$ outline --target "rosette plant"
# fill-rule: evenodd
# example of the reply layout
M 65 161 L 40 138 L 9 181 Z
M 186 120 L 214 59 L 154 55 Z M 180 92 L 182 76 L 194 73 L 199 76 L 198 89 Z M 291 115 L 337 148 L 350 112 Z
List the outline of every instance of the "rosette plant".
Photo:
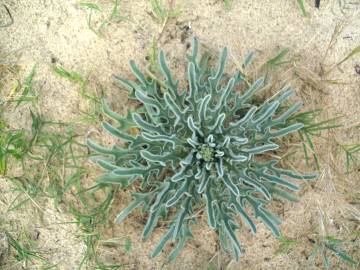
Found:
M 161 253 L 167 243 L 172 241 L 176 243 L 169 256 L 170 260 L 175 258 L 188 239 L 192 237 L 191 226 L 201 216 L 205 216 L 209 227 L 217 232 L 222 249 L 233 254 L 234 259 L 238 260 L 242 252 L 236 232 L 245 223 L 254 234 L 257 229 L 254 219 L 260 219 L 272 232 L 275 236 L 279 236 L 280 219 L 267 208 L 275 196 L 291 200 L 296 198 L 290 193 L 299 189 L 293 180 L 313 179 L 314 175 L 302 175 L 290 170 L 279 168 L 277 160 L 269 159 L 270 155 L 263 155 L 279 148 L 280 138 L 300 129 L 304 126 L 299 123 L 287 124 L 289 117 L 301 108 L 301 102 L 288 106 L 284 104 L 292 94 L 292 89 L 286 89 L 270 100 L 254 104 L 254 94 L 265 85 L 265 79 L 261 78 L 251 83 L 238 71 L 232 76 L 225 75 L 224 71 L 227 55 L 227 48 L 223 50 L 216 68 L 211 68 L 206 57 L 198 58 L 198 41 L 194 39 L 192 45 L 192 54 L 188 55 L 187 86 L 180 90 L 179 81 L 175 80 L 166 62 L 164 52 L 159 52 L 159 64 L 164 80 L 146 77 L 131 60 L 130 65 L 137 81 L 132 81 L 117 77 L 118 82 L 129 90 L 129 96 L 142 104 L 140 108 L 124 117 L 114 112 L 104 102 L 104 112 L 117 124 L 103 123 L 103 128 L 111 134 L 121 140 L 123 144 L 107 148 L 88 140 L 88 146 L 101 154 L 92 159 L 107 171 L 99 180 L 100 183 L 116 183 L 126 187 L 133 184 L 136 191 L 133 195 L 133 201 L 117 215 L 116 222 L 122 222 L 134 209 L 141 207 L 147 219 L 142 236 L 146 240 L 159 223 L 167 224 L 167 230 L 162 239 L 151 255 L 151 258 Z

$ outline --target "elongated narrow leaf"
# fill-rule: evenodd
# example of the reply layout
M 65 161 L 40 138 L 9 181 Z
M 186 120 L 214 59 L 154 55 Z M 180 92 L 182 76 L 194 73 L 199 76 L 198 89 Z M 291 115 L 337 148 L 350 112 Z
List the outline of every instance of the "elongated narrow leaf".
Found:
M 150 256 L 151 258 L 155 257 L 160 254 L 160 253 L 163 249 L 169 240 L 171 240 L 175 227 L 176 226 L 172 225 L 165 234 L 159 243 L 151 254 Z
M 227 105 L 228 98 L 230 94 L 233 90 L 235 83 L 235 79 L 233 78 L 231 79 L 230 79 L 225 89 L 223 89 L 219 100 L 217 105 L 215 109 L 214 110 L 216 113 L 220 111 L 223 107 Z
M 250 217 L 246 212 L 236 200 L 237 199 L 233 199 L 231 202 L 231 203 L 240 214 L 241 216 L 245 221 L 250 228 L 253 234 L 257 233 L 256 232 L 256 226 L 253 222 Z
M 252 123 L 258 125 L 262 123 L 264 121 L 270 118 L 274 115 L 275 112 L 278 108 L 280 104 L 279 102 L 273 102 L 261 115 L 257 115 L 256 119 L 253 120 Z
M 88 139 L 87 138 L 86 143 L 88 146 L 89 147 L 99 153 L 106 154 L 115 154 L 115 151 L 112 149 L 107 148 L 99 145 L 91 140 L 92 139 Z
M 296 196 L 288 192 L 277 187 L 275 186 L 277 185 L 271 185 L 265 184 L 267 189 L 268 190 L 273 194 L 285 199 L 289 201 L 296 202 L 300 201 L 298 200 L 300 199 Z
M 241 126 L 249 121 L 253 116 L 257 110 L 257 107 L 251 107 L 247 112 L 244 117 L 239 120 L 240 121 L 230 123 L 230 127 L 233 128 L 237 128 L 241 127 Z
M 173 261 L 179 254 L 182 249 L 183 249 L 188 238 L 192 237 L 192 235 L 188 228 L 187 229 L 187 224 L 184 224 L 181 229 L 183 231 L 181 232 L 182 236 L 178 241 L 178 242 L 174 248 L 169 255 L 168 258 L 169 261 Z
M 199 136 L 204 136 L 204 135 L 200 128 L 195 125 L 194 121 L 192 116 L 189 116 L 187 120 L 188 127 L 190 128 L 193 133 L 194 136 L 201 135 Z
M 113 170 L 113 173 L 117 175 L 127 176 L 138 175 L 142 175 L 148 171 L 150 169 L 146 168 L 123 168 L 117 167 L 117 168 Z
M 133 115 L 134 122 L 144 131 L 148 132 L 152 132 L 156 134 L 162 134 L 162 131 L 160 127 L 155 125 L 153 125 L 143 120 L 141 116 L 139 114 L 135 113 Z
M 142 84 L 146 85 L 147 83 L 146 79 L 142 72 L 138 69 L 135 63 L 136 62 L 132 60 L 129 62 L 133 73 L 136 77 Z
M 164 98 L 166 104 L 169 108 L 174 114 L 176 116 L 177 120 L 176 122 L 179 122 L 180 119 L 183 119 L 182 116 L 184 114 L 179 107 L 179 106 L 168 93 L 165 93 Z
M 339 65 L 345 62 L 349 59 L 355 55 L 360 53 L 360 45 L 355 48 L 345 57 L 339 62 L 338 63 L 337 65 Z
M 168 196 L 168 192 L 171 190 L 173 185 L 169 182 L 165 182 L 162 186 L 162 188 L 161 190 L 156 197 L 156 199 L 152 206 L 151 205 L 150 212 L 154 212 L 158 210 L 160 206 L 160 205 L 164 199 Z
M 223 221 L 224 227 L 224 229 L 232 244 L 233 250 L 234 248 L 235 258 L 237 260 L 239 260 L 239 256 L 240 256 L 242 252 L 241 251 L 240 243 L 239 243 L 237 238 L 232 227 L 231 226 L 229 222 L 230 222 L 229 220 L 225 220 Z
M 103 159 L 103 158 L 95 156 L 91 158 L 92 161 L 97 164 L 103 168 L 107 170 L 113 171 L 114 170 L 119 169 L 119 167 L 113 164 L 111 161 Z
M 217 88 L 219 84 L 221 78 L 222 78 L 226 62 L 227 56 L 227 48 L 225 47 L 222 52 L 220 58 L 217 71 L 214 77 L 210 77 L 209 80 L 212 91 L 217 91 Z
M 171 161 L 173 156 L 171 153 L 164 153 L 160 155 L 153 154 L 148 151 L 144 150 L 143 149 L 140 153 L 141 156 L 145 159 L 151 163 L 158 163 L 163 166 L 166 166 L 166 162 L 169 161 Z
M 259 78 L 261 79 L 256 80 L 251 86 L 240 98 L 241 102 L 243 103 L 247 101 L 248 101 L 249 98 L 264 85 L 264 78 Z
M 215 123 L 211 126 L 209 128 L 210 131 L 213 132 L 219 130 L 221 130 L 221 128 L 223 125 L 223 123 L 225 119 L 225 113 L 223 113 L 219 115 L 218 116 L 216 119 Z
M 256 199 L 249 197 L 247 197 L 247 201 L 251 204 L 254 210 L 255 214 L 255 216 L 261 219 L 264 223 L 272 232 L 276 237 L 280 236 L 280 233 L 277 224 L 277 222 L 272 219 L 272 216 L 269 216 L 266 211 L 265 213 L 262 209 L 261 203 L 256 202 Z
M 223 178 L 225 184 L 231 192 L 232 193 L 234 194 L 232 195 L 239 196 L 239 191 L 236 185 L 232 182 L 230 177 L 228 175 L 224 175 Z
M 280 129 L 270 133 L 272 138 L 280 137 L 284 136 L 290 133 L 297 131 L 302 128 L 304 127 L 304 125 L 300 123 L 296 123 L 298 124 L 294 124 L 285 128 Z
M 120 126 L 117 129 L 126 130 L 132 127 L 135 127 L 136 125 L 132 120 L 131 115 L 128 111 L 128 113 L 126 117 L 124 117 L 111 110 L 106 101 L 103 98 L 102 102 L 102 106 L 104 113 L 113 119 L 114 119 L 118 122 Z
M 267 200 L 269 200 L 271 199 L 271 195 L 268 189 L 262 183 L 255 179 L 244 174 L 241 174 L 240 177 L 240 179 L 244 181 L 247 184 L 254 187 L 255 189 L 256 190 L 262 194 Z
M 276 237 L 278 237 L 280 236 L 280 232 L 278 226 L 277 226 L 275 221 L 271 219 L 272 218 L 263 211 L 262 210 L 258 210 L 256 214 L 264 223 L 271 231 Z
M 305 7 L 304 0 L 297 0 L 299 6 L 302 12 L 303 16 L 307 16 L 307 13 Z
M 153 231 L 158 221 L 159 215 L 160 215 L 160 211 L 158 208 L 158 210 L 151 212 L 150 213 L 144 228 L 142 235 L 142 239 L 144 240 L 148 239 L 149 236 Z
M 241 151 L 243 151 L 250 154 L 258 154 L 278 149 L 280 147 L 276 144 L 268 144 L 264 145 L 256 147 L 249 149 L 244 149 Z
M 193 198 L 189 197 L 187 198 L 186 198 L 184 203 L 181 206 L 181 210 L 179 211 L 175 220 L 175 227 L 173 235 L 173 240 L 175 240 L 177 238 L 178 234 L 182 227 L 183 226 L 183 222 L 186 216 L 188 215 L 191 201 L 192 199 Z
M 198 89 L 196 80 L 195 67 L 194 63 L 189 63 L 188 70 L 189 91 L 189 93 L 187 99 L 193 106 L 195 106 L 194 110 L 195 109 L 197 104 L 196 102 L 196 98 L 198 95 Z
M 127 176 L 121 176 L 110 173 L 108 173 L 100 176 L 97 181 L 100 184 L 117 184 L 122 186 L 123 187 L 127 187 L 131 181 L 132 181 L 133 177 Z
M 137 90 L 136 89 L 135 94 L 136 98 L 144 104 L 144 105 L 154 107 L 157 111 L 158 114 L 162 109 L 163 105 L 160 102 L 153 98 L 146 95 L 143 91 Z
M 170 207 L 177 203 L 181 197 L 182 197 L 188 193 L 188 191 L 190 183 L 189 181 L 184 181 L 180 188 L 176 191 L 176 193 L 165 203 L 166 207 Z
M 146 141 L 151 142 L 157 141 L 159 142 L 170 143 L 174 149 L 177 145 L 181 144 L 181 140 L 180 142 L 174 135 L 169 136 L 167 135 L 153 135 L 149 133 L 144 132 L 143 131 L 142 136 Z
M 176 90 L 177 86 L 177 83 L 174 82 L 171 74 L 170 70 L 167 65 L 164 52 L 162 51 L 160 51 L 159 56 L 159 61 L 161 70 L 163 73 L 166 79 L 166 81 L 172 91 L 178 91 Z
M 111 134 L 111 135 L 116 136 L 116 137 L 125 141 L 132 142 L 136 139 L 132 136 L 122 132 L 116 128 L 114 127 L 110 124 L 106 122 L 103 122 L 103 128 Z
M 267 180 L 273 183 L 275 183 L 279 185 L 281 185 L 290 189 L 291 190 L 298 191 L 299 189 L 299 187 L 298 186 L 291 183 L 279 177 L 272 175 L 270 175 L 265 173 L 260 175 Z
M 216 228 L 216 223 L 215 210 L 215 206 L 217 203 L 212 197 L 210 192 L 209 188 L 208 188 L 205 194 L 206 204 L 207 208 L 208 222 L 209 226 L 214 229 Z
M 130 203 L 128 207 L 127 207 L 118 214 L 115 220 L 115 223 L 119 224 L 120 223 L 136 208 L 140 206 L 141 204 L 145 202 L 145 199 L 141 197 L 137 197 L 132 203 Z
M 292 115 L 300 109 L 303 105 L 303 104 L 299 102 L 293 105 L 285 112 L 280 116 L 274 120 L 273 121 L 272 123 L 275 124 L 285 124 L 286 120 Z

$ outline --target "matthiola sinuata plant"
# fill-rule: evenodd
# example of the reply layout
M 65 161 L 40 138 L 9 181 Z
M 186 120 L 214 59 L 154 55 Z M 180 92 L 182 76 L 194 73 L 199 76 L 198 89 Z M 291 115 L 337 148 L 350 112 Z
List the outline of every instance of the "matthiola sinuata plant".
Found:
M 165 81 L 148 78 L 130 60 L 130 66 L 138 82 L 117 78 L 130 92 L 129 96 L 142 103 L 142 108 L 123 117 L 114 112 L 104 103 L 104 112 L 118 124 L 114 125 L 107 122 L 103 122 L 104 129 L 125 143 L 121 145 L 114 145 L 111 149 L 100 146 L 89 140 L 88 146 L 103 155 L 93 159 L 96 163 L 108 171 L 100 178 L 99 183 L 118 183 L 125 187 L 133 184 L 137 191 L 133 196 L 133 201 L 116 217 L 116 223 L 120 223 L 136 208 L 141 206 L 147 217 L 147 222 L 143 231 L 143 239 L 147 239 L 161 220 L 167 221 L 168 229 L 159 244 L 151 254 L 151 257 L 157 256 L 171 240 L 177 243 L 169 256 L 170 260 L 175 258 L 192 235 L 190 225 L 199 218 L 199 213 L 205 213 L 209 227 L 217 232 L 223 250 L 232 252 L 234 259 L 238 260 L 241 253 L 241 247 L 235 232 L 244 222 L 254 234 L 257 229 L 254 220 L 259 219 L 270 229 L 275 236 L 279 236 L 280 219 L 267 208 L 275 195 L 292 201 L 295 197 L 288 191 L 296 191 L 300 188 L 288 179 L 312 179 L 315 175 L 301 175 L 293 171 L 279 168 L 276 161 L 263 154 L 278 149 L 277 139 L 302 128 L 301 123 L 287 124 L 287 119 L 301 108 L 301 104 L 297 103 L 289 107 L 281 105 L 293 94 L 291 89 L 283 90 L 275 97 L 257 106 L 254 105 L 253 95 L 265 85 L 263 77 L 250 84 L 240 71 L 230 78 L 224 72 L 227 54 L 227 48 L 223 49 L 217 69 L 210 68 L 206 57 L 198 59 L 198 42 L 194 38 L 192 46 L 192 54 L 188 56 L 187 80 L 188 84 L 185 89 L 179 90 L 179 81 L 174 79 L 166 62 L 164 52 L 159 52 L 159 65 Z

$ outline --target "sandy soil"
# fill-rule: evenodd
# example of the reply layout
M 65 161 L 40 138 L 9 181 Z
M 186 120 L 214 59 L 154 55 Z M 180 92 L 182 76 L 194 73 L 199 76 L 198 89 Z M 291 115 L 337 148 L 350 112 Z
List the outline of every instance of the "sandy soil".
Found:
M 360 121 L 360 75 L 356 73 L 355 66 L 360 63 L 360 55 L 354 56 L 327 75 L 323 72 L 338 62 L 360 43 L 360 3 L 348 9 L 340 9 L 337 0 L 322 1 L 320 10 L 313 8 L 313 1 L 305 1 L 309 16 L 303 17 L 295 1 L 251 0 L 233 1 L 229 11 L 225 10 L 222 3 L 209 0 L 193 1 L 176 1 L 181 15 L 169 21 L 164 28 L 152 18 L 149 4 L 146 0 L 121 1 L 120 14 L 128 19 L 112 22 L 103 29 L 100 36 L 91 31 L 87 24 L 88 11 L 73 0 L 56 1 L 50 0 L 33 1 L 19 0 L 4 0 L 14 19 L 14 25 L 0 29 L 0 55 L 16 51 L 12 58 L 20 68 L 18 75 L 8 74 L 2 78 L 3 92 L 12 88 L 16 79 L 25 77 L 36 63 L 37 67 L 35 82 L 40 94 L 39 108 L 50 119 L 69 122 L 78 120 L 79 109 L 86 107 L 77 86 L 55 75 L 51 69 L 53 63 L 85 75 L 94 89 L 104 88 L 114 110 L 123 113 L 129 107 L 125 92 L 114 84 L 112 74 L 121 74 L 125 77 L 131 76 L 128 65 L 128 60 L 133 59 L 141 66 L 148 65 L 147 57 L 154 37 L 158 40 L 158 46 L 164 49 L 173 69 L 183 76 L 185 67 L 185 55 L 192 37 L 197 36 L 202 43 L 215 52 L 227 45 L 230 52 L 234 68 L 250 50 L 257 53 L 256 67 L 283 48 L 289 48 L 291 62 L 279 69 L 281 76 L 275 78 L 278 85 L 289 83 L 294 86 L 298 98 L 304 100 L 307 108 L 326 108 L 328 116 L 344 115 L 345 128 L 324 133 L 324 138 L 318 139 L 318 150 L 322 167 L 321 176 L 316 183 L 304 186 L 301 202 L 294 204 L 288 203 L 282 204 L 284 223 L 280 226 L 285 236 L 295 239 L 301 239 L 317 231 L 322 219 L 327 232 L 333 235 L 347 235 L 359 225 L 360 210 L 358 204 L 351 203 L 360 193 L 358 171 L 344 176 L 344 156 L 336 147 L 335 140 L 348 144 L 358 142 L 360 134 L 351 128 L 352 124 Z M 162 234 L 161 228 L 146 242 L 140 242 L 142 226 L 140 217 L 134 216 L 105 233 L 109 238 L 127 235 L 132 238 L 133 248 L 130 254 L 113 249 L 100 250 L 104 259 L 110 263 L 116 262 L 126 264 L 128 269 L 209 269 L 210 260 L 215 267 L 226 269 L 321 269 L 321 263 L 315 264 L 308 260 L 310 243 L 304 240 L 286 255 L 274 255 L 280 244 L 263 225 L 259 224 L 259 231 L 255 237 L 244 229 L 238 234 L 246 253 L 240 262 L 232 262 L 223 254 L 217 254 L 215 234 L 208 229 L 204 217 L 194 229 L 195 240 L 191 240 L 175 263 L 165 264 L 165 254 L 153 260 L 148 259 L 149 250 L 155 246 Z M 69 216 L 54 210 L 52 203 L 43 206 L 49 214 L 41 224 L 33 220 L 31 212 L 25 212 L 13 217 L 20 227 L 39 229 L 41 237 L 38 241 L 41 249 L 51 251 L 49 258 L 58 264 L 58 269 L 76 269 L 85 249 L 75 226 L 53 224 L 72 220 Z M 29 113 L 25 108 L 6 112 L 6 117 L 14 128 L 29 128 Z M 97 0 L 104 10 L 93 15 L 92 24 L 96 27 L 111 11 L 114 0 Z M 115 204 L 114 214 L 130 201 L 130 191 L 121 191 Z M 293 165 L 300 170 L 306 166 L 294 158 Z M 334 263 L 334 269 L 347 269 L 347 265 Z M 333 35 L 337 25 L 344 25 L 339 34 Z M 89 126 L 85 129 L 101 131 L 99 126 Z M 328 80 L 336 80 L 342 84 L 329 84 Z M 0 183 L 0 189 L 5 189 L 7 183 Z M 357 223 L 350 222 L 354 217 L 357 213 Z M 1 19 L 5 18 L 1 10 Z

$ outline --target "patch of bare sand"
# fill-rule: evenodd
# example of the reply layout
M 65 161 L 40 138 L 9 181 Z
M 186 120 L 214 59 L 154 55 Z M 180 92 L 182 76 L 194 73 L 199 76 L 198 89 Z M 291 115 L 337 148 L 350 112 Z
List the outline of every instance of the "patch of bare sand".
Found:
M 21 236 L 20 244 L 29 249 L 28 243 L 33 243 L 32 251 L 36 251 L 50 261 L 52 265 L 56 265 L 60 269 L 76 269 L 80 263 L 85 250 L 85 246 L 77 232 L 76 225 L 69 223 L 74 219 L 69 215 L 59 211 L 55 208 L 52 200 L 42 200 L 40 203 L 36 202 L 28 202 L 26 209 L 22 208 L 12 211 L 8 211 L 9 206 L 20 202 L 14 200 L 18 192 L 10 192 L 14 189 L 14 185 L 10 184 L 9 180 L 1 177 L 0 191 L 1 189 L 0 200 L 0 223 L 1 229 L 6 231 L 16 238 Z M 25 265 L 10 260 L 6 251 L 1 259 L 1 269 L 27 269 Z M 40 265 L 36 268 L 36 266 L 30 264 L 31 269 L 40 269 Z
M 144 57 L 149 53 L 153 37 L 159 37 L 159 47 L 166 51 L 173 70 L 177 71 L 181 79 L 185 75 L 184 55 L 187 50 L 192 36 L 198 36 L 201 42 L 214 51 L 228 45 L 233 63 L 239 63 L 248 51 L 256 51 L 259 63 L 286 47 L 290 49 L 291 55 L 298 56 L 292 68 L 284 71 L 284 78 L 280 78 L 282 82 L 294 85 L 298 96 L 305 100 L 307 108 L 324 107 L 330 116 L 342 113 L 349 119 L 360 113 L 359 77 L 353 67 L 360 62 L 359 56 L 354 57 L 326 76 L 321 75 L 322 64 L 327 67 L 338 61 L 360 43 L 360 23 L 359 8 L 355 6 L 342 13 L 336 5 L 338 1 L 322 1 L 321 10 L 312 9 L 312 1 L 305 1 L 310 14 L 309 18 L 302 17 L 295 1 L 283 1 L 276 3 L 270 0 L 255 1 L 251 0 L 232 1 L 231 11 L 225 11 L 221 3 L 212 1 L 177 1 L 182 14 L 167 24 L 164 29 L 151 18 L 148 1 L 121 1 L 120 8 L 121 15 L 130 18 L 117 23 L 112 23 L 103 30 L 101 38 L 87 27 L 86 17 L 88 13 L 74 1 L 45 1 L 5 0 L 16 22 L 11 27 L 0 29 L 0 45 L 3 52 L 20 49 L 18 63 L 21 67 L 19 77 L 24 77 L 35 63 L 38 67 L 35 81 L 40 87 L 40 108 L 47 117 L 55 120 L 72 121 L 79 115 L 79 107 L 83 103 L 78 87 L 53 74 L 50 66 L 54 63 L 82 74 L 95 84 L 104 88 L 112 106 L 117 112 L 125 112 L 128 105 L 125 93 L 113 84 L 112 74 L 120 74 L 131 78 L 127 61 L 134 58 L 140 67 L 148 64 Z M 284 234 L 293 238 L 300 238 L 306 232 L 312 233 L 317 229 L 321 210 L 328 221 L 325 227 L 334 234 L 342 234 L 350 226 L 347 218 L 349 206 L 358 210 L 359 205 L 350 205 L 346 195 L 359 194 L 358 173 L 347 176 L 343 175 L 344 156 L 334 148 L 334 142 L 319 139 L 319 151 L 324 173 L 323 178 L 311 186 L 306 184 L 301 201 L 296 204 L 285 203 L 284 222 L 281 227 Z M 139 241 L 143 225 L 140 216 L 134 215 L 108 232 L 109 238 L 130 235 L 133 242 L 133 250 L 129 255 L 117 250 L 102 248 L 103 257 L 110 262 L 126 263 L 130 269 L 207 269 L 209 260 L 215 255 L 215 235 L 207 227 L 205 217 L 194 228 L 196 239 L 189 243 L 176 262 L 164 265 L 165 254 L 153 260 L 148 259 L 149 252 L 158 242 L 163 231 L 160 227 L 146 243 Z M 280 243 L 260 224 L 257 236 L 252 236 L 245 228 L 240 231 L 239 237 L 246 252 L 239 263 L 231 262 L 227 269 L 315 269 L 322 268 L 308 262 L 309 244 L 302 243 L 287 255 L 274 255 Z M 43 241 L 50 247 L 53 242 L 55 247 L 63 246 L 68 254 L 56 254 L 64 260 L 58 269 L 73 269 L 82 251 L 81 241 L 75 237 L 77 231 L 52 227 L 54 231 Z M 359 142 L 359 134 L 349 128 L 324 134 L 343 142 Z M 97 1 L 103 8 L 103 12 L 93 16 L 93 23 L 98 24 L 111 10 L 113 1 Z M 341 20 L 348 24 L 336 38 L 336 43 L 323 58 L 336 26 Z M 129 191 L 121 191 L 118 197 L 113 215 L 130 202 Z M 17 110 L 6 115 L 16 125 L 27 125 L 30 121 Z M 315 83 L 321 83 L 321 91 L 303 81 L 310 73 L 318 74 Z M 343 85 L 325 84 L 324 79 L 335 79 L 348 83 Z M 301 171 L 306 165 L 294 161 L 294 165 Z M 228 259 L 223 254 L 220 263 L 227 263 Z M 18 218 L 26 223 L 29 217 Z M 212 260 L 216 266 L 217 257 Z

